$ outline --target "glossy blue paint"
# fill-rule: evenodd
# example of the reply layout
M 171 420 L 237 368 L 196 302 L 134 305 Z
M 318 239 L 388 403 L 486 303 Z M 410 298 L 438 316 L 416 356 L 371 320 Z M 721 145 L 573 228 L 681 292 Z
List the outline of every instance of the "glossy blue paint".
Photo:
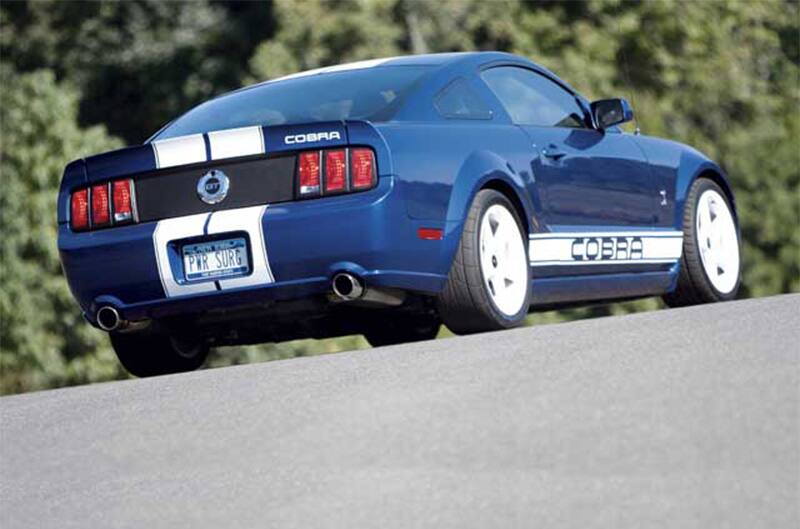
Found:
M 375 151 L 379 178 L 377 188 L 363 193 L 268 205 L 261 222 L 274 283 L 230 290 L 167 298 L 161 283 L 153 244 L 154 222 L 85 233 L 73 233 L 69 227 L 69 192 L 85 184 L 158 171 L 151 143 L 77 160 L 66 167 L 58 199 L 59 247 L 66 276 L 73 293 L 91 322 L 99 305 L 107 302 L 120 309 L 124 317 L 135 319 L 189 313 L 278 299 L 291 299 L 326 293 L 333 273 L 346 270 L 364 277 L 368 286 L 392 287 L 429 295 L 439 293 L 446 279 L 472 199 L 485 186 L 503 191 L 514 202 L 529 233 L 576 230 L 605 231 L 624 229 L 681 229 L 681 216 L 689 186 L 700 174 L 716 174 L 732 199 L 732 192 L 720 167 L 696 150 L 671 141 L 626 134 L 614 127 L 604 130 L 517 126 L 479 75 L 484 68 L 506 65 L 528 68 L 551 79 L 573 95 L 588 114 L 589 102 L 553 73 L 528 60 L 508 54 L 491 52 L 414 56 L 392 59 L 375 69 L 424 64 L 431 68 L 388 121 L 372 123 L 356 120 L 262 127 L 267 156 L 340 145 L 369 146 Z M 653 295 L 673 289 L 678 267 L 674 266 L 623 268 L 614 267 L 577 273 L 568 267 L 538 270 L 533 282 L 534 303 L 540 305 Z M 463 79 L 492 112 L 491 120 L 445 119 L 432 105 L 439 92 L 457 77 Z M 286 136 L 335 130 L 340 139 L 287 145 Z M 442 241 L 420 240 L 415 233 L 421 227 L 443 229 Z M 668 203 L 660 204 L 663 191 Z

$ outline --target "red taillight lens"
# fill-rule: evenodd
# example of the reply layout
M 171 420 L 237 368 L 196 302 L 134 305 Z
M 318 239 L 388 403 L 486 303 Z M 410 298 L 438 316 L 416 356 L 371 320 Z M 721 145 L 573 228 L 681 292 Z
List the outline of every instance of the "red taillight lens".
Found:
M 82 189 L 71 194 L 71 213 L 70 217 L 71 221 L 71 225 L 74 230 L 84 230 L 89 228 L 89 210 L 88 189 Z
M 443 230 L 436 228 L 419 228 L 417 232 L 419 238 L 423 240 L 443 240 Z
M 112 183 L 113 205 L 113 214 L 115 223 L 121 223 L 128 222 L 133 220 L 132 193 L 132 180 L 119 180 Z
M 95 186 L 91 187 L 92 221 L 93 226 L 103 226 L 110 223 L 110 204 L 107 184 Z
M 346 151 L 344 150 L 325 151 L 325 192 L 336 192 L 346 190 L 347 180 Z
M 320 192 L 320 153 L 317 151 L 304 152 L 299 155 L 299 166 L 298 170 L 299 176 L 299 192 L 301 196 L 317 194 Z
M 373 153 L 370 149 L 360 148 L 356 148 L 351 150 L 351 183 L 353 189 L 365 189 L 373 186 L 375 180 L 374 161 Z

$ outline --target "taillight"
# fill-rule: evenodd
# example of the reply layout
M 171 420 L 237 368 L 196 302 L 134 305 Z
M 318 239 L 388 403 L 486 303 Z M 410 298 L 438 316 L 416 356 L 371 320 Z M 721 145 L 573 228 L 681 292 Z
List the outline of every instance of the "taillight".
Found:
M 375 179 L 375 171 L 373 154 L 372 150 L 363 148 L 357 148 L 351 150 L 351 183 L 353 189 L 365 189 L 373 186 Z
M 70 223 L 73 230 L 78 231 L 111 226 L 136 221 L 136 210 L 132 179 L 123 179 L 76 190 L 70 196 Z
M 92 221 L 92 225 L 98 227 L 108 225 L 110 222 L 110 204 L 108 192 L 108 184 L 104 184 L 91 187 Z
M 112 183 L 113 207 L 113 217 L 115 223 L 121 223 L 128 222 L 133 220 L 132 192 L 132 180 L 119 180 Z
M 320 151 L 302 152 L 299 157 L 298 165 L 299 185 L 299 194 L 302 196 L 307 196 L 319 194 L 320 190 Z
M 84 230 L 89 228 L 89 206 L 88 189 L 82 189 L 72 193 L 71 198 L 70 217 L 72 229 L 77 230 Z
M 324 188 L 326 193 L 345 191 L 347 186 L 347 167 L 346 162 L 347 158 L 347 154 L 345 150 L 331 150 L 325 152 L 325 184 Z
M 315 197 L 322 195 L 332 195 L 346 192 L 361 191 L 374 187 L 377 182 L 377 171 L 374 152 L 368 148 L 341 148 L 319 151 L 320 150 L 302 152 L 298 154 L 297 163 L 297 184 L 298 198 Z

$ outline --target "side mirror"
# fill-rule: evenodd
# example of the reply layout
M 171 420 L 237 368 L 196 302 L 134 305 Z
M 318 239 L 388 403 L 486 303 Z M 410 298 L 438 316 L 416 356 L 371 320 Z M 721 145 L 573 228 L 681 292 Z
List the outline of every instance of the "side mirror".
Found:
M 619 124 L 631 121 L 633 118 L 633 111 L 627 100 L 623 98 L 608 99 L 600 100 L 591 103 L 591 108 L 592 116 L 596 125 L 600 129 L 604 129 Z

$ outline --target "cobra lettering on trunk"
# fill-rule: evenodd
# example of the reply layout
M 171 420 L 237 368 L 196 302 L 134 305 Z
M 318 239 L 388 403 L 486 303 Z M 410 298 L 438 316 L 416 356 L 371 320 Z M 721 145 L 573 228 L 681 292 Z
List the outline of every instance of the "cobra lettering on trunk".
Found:
M 342 135 L 337 131 L 330 131 L 326 132 L 321 132 L 304 134 L 288 135 L 284 137 L 285 144 L 300 144 L 310 142 L 327 141 L 340 140 Z

